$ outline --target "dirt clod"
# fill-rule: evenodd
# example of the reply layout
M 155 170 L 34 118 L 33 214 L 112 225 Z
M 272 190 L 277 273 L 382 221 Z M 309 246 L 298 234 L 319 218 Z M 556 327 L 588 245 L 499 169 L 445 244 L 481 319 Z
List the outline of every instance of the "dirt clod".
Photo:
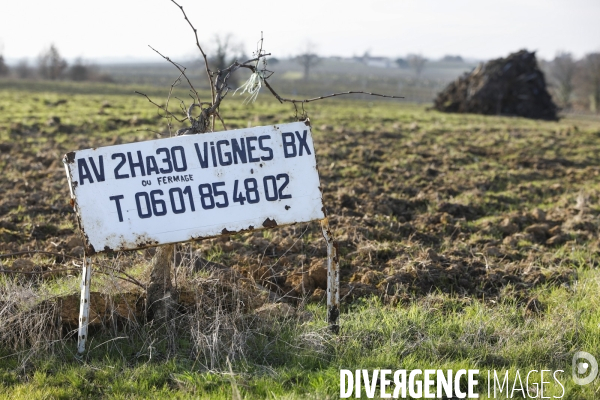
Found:
M 495 246 L 489 246 L 484 249 L 485 254 L 492 257 L 500 257 L 502 254 L 500 250 Z
M 254 314 L 260 318 L 265 319 L 279 319 L 293 316 L 295 313 L 295 309 L 287 303 L 277 303 L 273 304 L 266 304 L 259 308 L 254 311 Z
M 71 250 L 77 247 L 83 246 L 84 243 L 83 242 L 80 237 L 74 235 L 67 239 L 65 245 L 68 250 Z
M 309 272 L 309 277 L 313 280 L 314 284 L 317 288 L 323 289 L 327 289 L 327 264 L 326 260 L 315 260 L 311 265 Z
M 534 219 L 539 222 L 542 222 L 546 220 L 546 213 L 540 209 L 539 208 L 535 208 L 531 213 Z
M 440 260 L 440 258 L 436 251 L 431 248 L 429 248 L 426 250 L 427 258 L 430 260 L 434 262 L 436 262 Z
M 509 218 L 505 218 L 500 224 L 498 228 L 499 228 L 500 231 L 506 235 L 511 235 L 517 232 L 519 228 L 516 224 L 512 222 Z
M 538 236 L 544 236 L 548 234 L 549 230 L 550 229 L 548 224 L 542 223 L 538 223 L 529 226 L 525 228 L 525 232 L 528 233 Z
M 320 288 L 316 288 L 311 296 L 310 301 L 313 302 L 318 302 L 322 301 L 325 297 L 326 293 L 326 291 Z
M 291 288 L 291 292 L 298 296 L 303 296 L 313 291 L 315 286 L 314 281 L 310 278 L 308 273 L 306 271 L 303 273 L 296 273 L 288 276 L 285 282 L 285 286 Z
M 549 238 L 546 242 L 546 245 L 551 246 L 556 246 L 560 245 L 564 243 L 568 240 L 568 235 L 563 234 L 559 234 Z
M 35 268 L 35 263 L 28 259 L 18 259 L 13 262 L 11 269 L 15 271 L 30 272 L 32 272 Z
M 85 253 L 84 247 L 82 246 L 78 246 L 71 249 L 70 254 L 77 257 L 83 257 Z
M 534 298 L 529 299 L 525 307 L 525 315 L 528 316 L 537 316 L 542 314 L 546 309 L 546 305 L 539 301 L 540 300 L 536 297 L 532 297 Z

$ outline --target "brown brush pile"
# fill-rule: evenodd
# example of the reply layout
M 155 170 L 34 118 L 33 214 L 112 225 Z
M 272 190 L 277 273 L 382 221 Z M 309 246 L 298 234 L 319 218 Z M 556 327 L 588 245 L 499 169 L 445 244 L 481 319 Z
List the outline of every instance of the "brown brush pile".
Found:
M 473 113 L 491 115 L 517 116 L 535 119 L 552 120 L 557 120 L 557 107 L 553 102 L 546 88 L 546 83 L 543 72 L 538 68 L 534 52 L 522 50 L 507 57 L 497 59 L 481 64 L 470 73 L 465 74 L 447 86 L 437 97 L 434 102 L 434 108 L 440 111 L 462 113 Z

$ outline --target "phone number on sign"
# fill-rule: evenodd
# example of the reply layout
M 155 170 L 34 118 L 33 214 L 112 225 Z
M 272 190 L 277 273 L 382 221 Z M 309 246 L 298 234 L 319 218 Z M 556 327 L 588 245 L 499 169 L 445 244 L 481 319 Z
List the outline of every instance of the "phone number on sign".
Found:
M 288 174 L 266 175 L 260 183 L 256 178 L 250 178 L 234 181 L 231 196 L 228 193 L 226 182 L 217 182 L 200 184 L 195 190 L 190 185 L 183 188 L 177 187 L 169 189 L 166 193 L 161 189 L 154 190 L 147 192 L 142 191 L 135 194 L 135 199 L 138 217 L 142 219 L 164 216 L 171 212 L 175 214 L 185 213 L 188 209 L 193 212 L 200 207 L 205 210 L 228 207 L 232 203 L 247 204 L 255 204 L 261 202 L 261 184 L 264 201 L 272 201 L 283 200 L 292 198 L 291 194 L 285 192 L 290 180 Z M 123 194 L 109 197 L 110 200 L 115 202 L 119 222 L 123 222 L 121 202 L 124 198 Z M 194 190 L 199 196 L 194 202 Z

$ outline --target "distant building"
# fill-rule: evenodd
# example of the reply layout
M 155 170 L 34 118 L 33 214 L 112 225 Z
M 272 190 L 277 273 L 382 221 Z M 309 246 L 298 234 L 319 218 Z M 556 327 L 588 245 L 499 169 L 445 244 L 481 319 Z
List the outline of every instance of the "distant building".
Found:
M 460 63 L 464 62 L 463 58 L 459 55 L 447 55 L 443 57 L 441 61 L 447 62 L 451 62 Z
M 394 65 L 394 61 L 392 59 L 385 57 L 370 57 L 365 61 L 368 66 L 384 68 L 390 68 Z
M 393 59 L 386 57 L 381 57 L 371 56 L 368 54 L 361 56 L 355 56 L 351 59 L 356 62 L 359 62 L 371 67 L 386 68 L 390 68 L 395 67 L 395 62 Z

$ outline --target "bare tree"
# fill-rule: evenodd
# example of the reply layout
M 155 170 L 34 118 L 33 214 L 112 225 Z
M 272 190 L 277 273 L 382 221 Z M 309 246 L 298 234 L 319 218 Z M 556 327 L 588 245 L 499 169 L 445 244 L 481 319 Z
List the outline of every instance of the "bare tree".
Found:
M 457 63 L 463 63 L 464 61 L 464 59 L 459 55 L 445 55 L 442 59 L 442 61 L 446 62 Z
M 244 55 L 243 46 L 241 43 L 237 42 L 232 34 L 228 34 L 224 35 L 215 35 L 213 39 L 216 48 L 213 53 L 209 58 L 210 66 L 216 70 L 221 70 L 226 68 L 234 62 L 234 61 L 248 58 Z
M 15 69 L 18 78 L 23 79 L 31 78 L 34 74 L 32 69 L 29 65 L 27 59 L 22 59 L 17 65 Z
M 8 75 L 10 71 L 8 66 L 6 65 L 3 54 L 4 46 L 1 40 L 0 41 L 0 77 L 2 76 L 6 76 Z
M 9 67 L 5 63 L 3 55 L 0 54 L 0 76 L 6 76 L 8 75 L 10 71 Z
M 217 71 L 226 69 L 229 66 L 236 60 L 247 59 L 247 57 L 244 53 L 242 43 L 236 41 L 232 34 L 228 34 L 224 35 L 215 35 L 213 38 L 213 42 L 216 47 L 209 59 L 209 64 L 211 68 Z M 230 77 L 230 82 L 233 84 L 237 84 L 238 80 L 237 74 Z
M 408 61 L 404 58 L 400 58 L 402 57 L 395 59 L 395 62 L 399 68 L 408 68 L 409 66 Z
M 360 91 L 351 91 L 331 94 L 310 99 L 291 99 L 280 96 L 268 82 L 273 73 L 267 69 L 267 58 L 271 54 L 264 51 L 262 37 L 252 58 L 242 62 L 235 60 L 228 66 L 215 71 L 211 69 L 208 56 L 200 44 L 197 30 L 189 20 L 183 8 L 175 0 L 171 0 L 180 10 L 185 20 L 193 31 L 197 47 L 204 61 L 204 66 L 210 89 L 211 99 L 207 101 L 201 101 L 200 95 L 191 82 L 186 73 L 186 68 L 153 49 L 158 54 L 173 65 L 179 72 L 179 76 L 172 85 L 165 105 L 158 104 L 145 94 L 137 92 L 162 111 L 168 122 L 168 127 L 171 132 L 171 121 L 175 120 L 182 123 L 188 121 L 191 126 L 177 130 L 177 135 L 188 134 L 196 134 L 214 131 L 216 117 L 227 130 L 219 109 L 222 101 L 227 95 L 231 89 L 228 84 L 233 73 L 240 69 L 250 70 L 251 76 L 242 87 L 242 94 L 249 93 L 249 99 L 255 99 L 260 89 L 265 86 L 271 94 L 281 103 L 290 103 L 294 106 L 298 120 L 307 120 L 307 115 L 304 109 L 305 104 L 315 101 L 336 96 L 351 94 L 367 94 L 375 96 L 391 98 L 402 98 L 398 96 L 390 96 Z M 149 317 L 155 319 L 169 319 L 176 295 L 173 291 L 171 274 L 173 258 L 174 245 L 165 245 L 158 248 L 152 262 L 151 276 L 146 299 L 148 305 Z M 189 107 L 183 106 L 185 113 L 183 119 L 169 110 L 169 102 L 173 88 L 183 80 L 188 84 L 192 101 Z M 337 325 L 337 319 L 339 312 L 337 304 L 329 310 L 330 321 L 333 330 Z M 334 252 L 334 248 L 332 240 L 328 235 L 329 229 L 327 222 L 323 222 L 324 235 L 328 243 L 328 252 Z M 311 55 L 308 62 L 307 73 L 319 58 Z M 337 263 L 337 256 L 333 253 L 332 259 Z
M 571 98 L 574 88 L 573 80 L 576 69 L 576 64 L 571 54 L 566 52 L 559 52 L 554 59 L 551 66 L 551 74 L 558 86 L 557 94 L 562 106 L 566 108 L 570 107 Z
M 410 54 L 412 55 L 408 55 L 407 60 L 410 67 L 415 71 L 417 78 L 419 78 L 423 70 L 424 70 L 427 59 L 422 56 L 419 54 Z
M 360 58 L 360 62 L 366 65 L 367 65 L 371 57 L 371 54 L 370 50 L 366 50 Z
M 590 97 L 590 110 L 600 113 L 600 53 L 590 53 L 585 56 L 581 63 L 582 69 L 581 73 L 585 86 L 588 90 L 588 94 Z
M 93 68 L 90 64 L 85 63 L 81 57 L 76 59 L 74 64 L 69 68 L 68 75 L 71 80 L 78 81 L 83 81 L 90 80 L 93 74 Z
M 62 58 L 58 50 L 53 43 L 47 50 L 42 51 L 38 58 L 38 67 L 39 73 L 42 78 L 54 80 L 59 79 L 67 68 L 68 66 L 67 62 Z
M 313 50 L 315 46 L 312 42 L 307 42 L 304 49 L 300 54 L 296 56 L 296 61 L 302 66 L 303 70 L 303 76 L 304 80 L 308 80 L 310 71 L 313 67 L 317 66 L 321 61 L 321 59 Z

